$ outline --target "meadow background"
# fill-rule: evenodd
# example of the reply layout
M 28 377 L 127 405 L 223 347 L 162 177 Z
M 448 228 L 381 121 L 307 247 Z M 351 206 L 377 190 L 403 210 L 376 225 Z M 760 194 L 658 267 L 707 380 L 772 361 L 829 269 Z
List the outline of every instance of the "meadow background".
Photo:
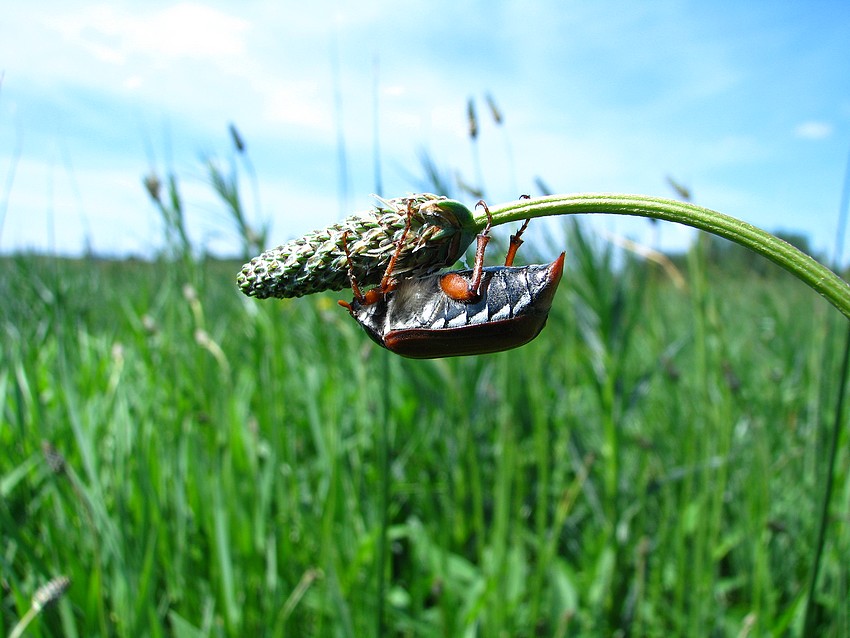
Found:
M 847 321 L 815 293 L 772 264 L 729 243 L 644 220 L 533 221 L 517 261 L 544 263 L 566 249 L 568 264 L 546 328 L 528 347 L 492 355 L 430 361 L 403 360 L 375 346 L 336 302 L 350 291 L 282 301 L 246 299 L 234 282 L 242 263 L 262 250 L 363 208 L 371 191 L 391 198 L 425 190 L 473 202 L 573 190 L 670 193 L 768 228 L 804 228 L 810 236 L 784 235 L 823 262 L 841 266 L 850 180 L 835 215 L 846 167 L 848 11 L 846 3 L 544 2 L 311 3 L 109 2 L 75 0 L 52 6 L 8 2 L 0 31 L 0 635 L 59 636 L 341 636 L 850 636 L 850 431 L 843 408 Z M 501 263 L 512 228 L 499 226 L 488 249 L 488 263 Z M 43 588 L 63 577 L 71 583 L 41 610 Z
M 643 260 L 572 221 L 522 248 L 520 259 L 541 262 L 566 248 L 568 265 L 547 326 L 534 342 L 518 350 L 485 356 L 427 361 L 403 360 L 375 346 L 336 302 L 346 291 L 283 301 L 246 299 L 234 285 L 241 261 L 210 258 L 182 232 L 180 177 L 144 182 L 162 221 L 166 248 L 152 261 L 13 255 L 0 259 L 0 450 L 0 569 L 0 630 L 7 635 L 26 612 L 37 589 L 59 575 L 71 578 L 70 589 L 28 627 L 32 636 L 488 636 L 849 635 L 850 481 L 846 423 L 842 426 L 823 540 L 819 536 L 846 324 L 835 310 L 788 274 L 736 247 L 703 235 L 686 254 Z M 262 237 L 240 204 L 239 137 L 234 129 L 233 173 L 208 164 L 209 181 L 247 254 Z M 423 182 L 471 198 L 426 161 Z M 508 229 L 499 226 L 488 253 L 491 264 L 503 257 Z M 822 565 L 809 597 L 814 562 L 820 549 Z

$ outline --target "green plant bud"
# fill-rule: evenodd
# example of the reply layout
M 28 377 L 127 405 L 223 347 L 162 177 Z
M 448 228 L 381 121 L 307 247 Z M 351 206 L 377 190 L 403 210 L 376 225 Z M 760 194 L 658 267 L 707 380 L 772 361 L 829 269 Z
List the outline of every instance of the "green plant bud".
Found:
M 349 263 L 343 245 L 343 236 L 350 255 L 351 268 L 360 286 L 377 285 L 381 280 L 403 234 L 408 216 L 408 205 L 412 211 L 411 225 L 393 270 L 394 276 L 420 276 L 454 263 L 475 238 L 476 229 L 471 212 L 461 203 L 431 194 L 417 194 L 409 197 L 380 200 L 383 205 L 349 217 L 339 223 L 266 251 L 243 266 L 237 277 L 237 284 L 244 294 L 259 298 L 282 298 L 297 297 L 327 290 L 340 290 L 350 286 Z

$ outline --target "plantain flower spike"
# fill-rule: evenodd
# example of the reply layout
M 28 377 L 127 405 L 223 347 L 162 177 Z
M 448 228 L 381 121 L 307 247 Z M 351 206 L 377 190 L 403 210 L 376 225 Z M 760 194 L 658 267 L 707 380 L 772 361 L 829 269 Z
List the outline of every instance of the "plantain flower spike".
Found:
M 31 603 L 32 608 L 37 612 L 58 601 L 70 586 L 71 580 L 66 576 L 60 576 L 49 581 L 37 590 L 33 596 Z
M 358 283 L 363 286 L 378 285 L 400 241 L 409 215 L 411 224 L 393 271 L 394 275 L 419 276 L 438 270 L 455 262 L 474 239 L 476 230 L 472 214 L 462 203 L 427 193 L 379 201 L 381 205 L 349 217 L 339 223 L 266 251 L 243 266 L 237 277 L 237 284 L 244 294 L 258 298 L 291 298 L 328 290 L 340 290 L 349 286 L 349 261 L 344 249 L 343 236 L 349 252 L 351 267 Z
M 30 608 L 20 619 L 9 634 L 9 638 L 21 638 L 25 633 L 27 628 L 39 613 L 48 606 L 57 602 L 64 594 L 71 584 L 71 580 L 65 576 L 60 576 L 49 581 L 35 592 L 32 598 Z

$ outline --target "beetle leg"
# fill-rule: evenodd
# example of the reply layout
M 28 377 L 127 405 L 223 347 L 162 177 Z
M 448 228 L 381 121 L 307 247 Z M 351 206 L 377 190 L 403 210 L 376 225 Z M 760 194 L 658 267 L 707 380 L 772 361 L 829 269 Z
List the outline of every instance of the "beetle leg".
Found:
M 351 256 L 347 243 L 348 230 L 344 232 L 342 238 L 342 244 L 347 259 L 349 280 L 356 300 L 360 303 L 366 305 L 375 303 L 387 292 L 394 288 L 391 275 L 410 229 L 412 217 L 412 200 L 408 200 L 406 223 L 393 255 L 390 260 L 383 276 L 379 287 L 371 289 L 364 294 L 360 289 L 353 271 Z M 351 311 L 351 304 L 340 299 L 337 304 Z
M 480 293 L 480 286 L 484 264 L 484 256 L 486 247 L 490 239 L 490 231 L 492 224 L 492 217 L 488 207 L 483 200 L 479 200 L 475 207 L 482 206 L 487 216 L 487 223 L 482 233 L 477 236 L 477 242 L 475 260 L 473 268 L 472 279 L 469 285 L 469 290 L 470 294 L 477 297 Z
M 530 221 L 530 218 L 525 220 L 522 226 L 516 234 L 510 236 L 510 243 L 505 261 L 505 266 L 512 266 L 516 254 L 519 247 L 523 242 L 521 236 L 527 228 Z M 530 199 L 530 195 L 524 194 L 517 199 Z
M 440 286 L 444 293 L 456 301 L 469 302 L 476 301 L 480 296 L 480 286 L 483 273 L 485 249 L 490 239 L 490 231 L 492 224 L 492 217 L 485 201 L 481 200 L 475 206 L 483 206 L 488 220 L 484 230 L 477 237 L 476 254 L 472 274 L 472 279 L 469 283 L 461 276 L 454 272 L 447 273 L 440 279 Z
M 388 292 L 391 288 L 391 275 L 400 254 L 402 250 L 407 236 L 411 227 L 412 217 L 413 213 L 412 208 L 412 199 L 407 199 L 407 213 L 405 226 L 399 239 L 395 251 L 388 264 L 381 282 L 380 289 L 381 292 Z
M 354 274 L 351 257 L 347 242 L 348 231 L 345 231 L 342 236 L 342 246 L 346 257 L 350 284 L 355 297 L 358 301 L 362 302 L 365 298 L 360 289 Z M 348 308 L 350 311 L 350 305 L 348 302 L 341 301 L 337 302 L 342 306 Z
M 510 236 L 510 244 L 506 255 L 505 264 L 506 268 L 512 266 L 516 254 L 519 247 L 523 242 L 521 236 L 527 228 L 531 218 L 527 218 L 519 230 L 516 234 Z M 524 194 L 517 199 L 530 199 L 530 195 Z
M 527 228 L 530 221 L 530 218 L 525 220 L 525 221 L 517 233 L 510 236 L 510 242 L 505 261 L 505 266 L 512 266 L 516 254 L 518 249 L 523 242 L 521 236 Z

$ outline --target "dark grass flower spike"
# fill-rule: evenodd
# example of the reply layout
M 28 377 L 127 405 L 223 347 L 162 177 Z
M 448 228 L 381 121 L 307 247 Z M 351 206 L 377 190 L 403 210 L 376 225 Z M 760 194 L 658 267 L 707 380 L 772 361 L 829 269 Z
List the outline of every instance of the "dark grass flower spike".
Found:
M 237 277 L 237 283 L 244 294 L 259 298 L 282 298 L 297 297 L 327 290 L 340 290 L 349 286 L 348 263 L 343 246 L 344 235 L 351 255 L 351 266 L 357 281 L 366 286 L 379 283 L 403 233 L 410 209 L 411 225 L 394 270 L 397 274 L 411 276 L 427 274 L 454 263 L 474 239 L 476 231 L 472 213 L 461 203 L 431 194 L 418 194 L 413 196 L 380 201 L 381 206 L 351 216 L 339 223 L 266 251 L 243 266 Z

